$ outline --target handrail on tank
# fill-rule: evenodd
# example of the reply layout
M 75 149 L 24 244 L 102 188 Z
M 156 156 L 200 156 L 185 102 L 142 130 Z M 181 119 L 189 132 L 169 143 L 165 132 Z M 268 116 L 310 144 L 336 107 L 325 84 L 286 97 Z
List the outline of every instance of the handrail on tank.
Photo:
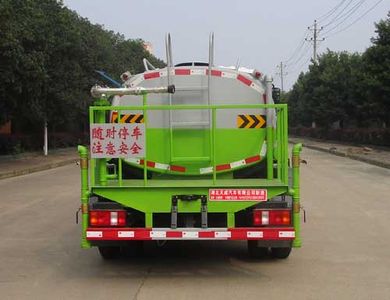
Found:
M 262 104 L 206 105 L 167 105 L 147 105 L 147 94 L 143 94 L 143 105 L 139 106 L 110 106 L 108 102 L 104 102 L 97 106 L 91 106 L 89 112 L 91 124 L 95 122 L 95 120 L 99 123 L 105 123 L 105 114 L 97 114 L 98 117 L 95 118 L 95 113 L 109 111 L 116 111 L 119 116 L 121 111 L 130 110 L 142 110 L 144 114 L 144 119 L 145 127 L 147 124 L 147 112 L 157 110 L 186 110 L 207 109 L 211 110 L 212 116 L 211 137 L 211 147 L 213 170 L 212 179 L 215 186 L 217 177 L 215 153 L 215 141 L 216 117 L 218 109 L 235 109 L 239 108 L 256 109 L 276 109 L 278 118 L 276 124 L 275 140 L 276 144 L 276 150 L 275 157 L 278 163 L 277 179 L 287 185 L 288 183 L 288 155 L 287 150 L 288 146 L 287 125 L 287 104 Z M 105 165 L 106 159 L 91 159 L 91 169 L 90 178 L 91 186 L 96 185 L 95 178 L 95 165 L 97 168 L 98 181 L 101 185 L 105 185 L 107 180 L 112 178 L 100 169 Z M 118 159 L 118 172 L 117 177 L 119 186 L 123 186 L 122 175 L 122 159 Z M 145 152 L 143 172 L 144 170 L 144 185 L 147 186 L 147 156 Z M 271 180 L 274 179 L 273 174 L 271 178 L 267 178 Z M 274 144 L 269 143 L 267 148 Z M 269 154 L 265 159 L 269 160 Z M 117 122 L 120 122 L 118 117 Z M 98 161 L 97 165 L 95 160 Z M 272 163 L 273 165 L 273 156 Z
M 170 105 L 172 106 L 166 105 L 147 105 L 144 107 L 148 110 L 181 110 L 212 109 L 235 109 L 239 108 L 256 109 L 264 109 L 268 108 L 285 109 L 287 108 L 287 104 L 245 104 L 209 105 Z M 119 110 L 142 110 L 144 106 L 137 106 L 133 105 L 129 106 L 112 106 L 106 105 L 108 106 L 91 106 L 90 109 L 92 108 L 96 111 Z
M 143 62 L 145 70 L 146 71 L 150 71 L 149 66 L 152 70 L 156 70 L 156 67 L 145 58 L 144 57 Z

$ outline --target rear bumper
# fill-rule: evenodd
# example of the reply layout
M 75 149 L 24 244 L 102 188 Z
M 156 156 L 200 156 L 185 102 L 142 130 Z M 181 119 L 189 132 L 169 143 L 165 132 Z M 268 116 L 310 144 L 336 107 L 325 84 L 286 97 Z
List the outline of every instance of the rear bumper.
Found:
M 86 233 L 86 239 L 90 241 L 109 241 L 132 240 L 248 240 L 281 241 L 290 241 L 294 240 L 295 236 L 294 228 L 290 227 L 278 228 L 212 228 L 208 229 L 192 228 L 181 228 L 177 229 L 163 228 L 87 228 Z

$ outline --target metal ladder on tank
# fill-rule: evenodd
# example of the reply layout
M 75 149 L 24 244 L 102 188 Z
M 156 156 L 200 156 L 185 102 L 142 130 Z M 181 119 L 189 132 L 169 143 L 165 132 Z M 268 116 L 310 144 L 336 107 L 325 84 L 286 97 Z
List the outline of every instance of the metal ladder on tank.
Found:
M 212 147 L 211 142 L 212 126 L 211 117 L 212 119 L 211 108 L 208 112 L 208 121 L 173 121 L 173 111 L 169 110 L 170 153 L 170 159 L 172 163 L 189 162 L 187 161 L 196 162 L 211 162 L 212 157 L 211 156 Z M 203 127 L 209 127 L 210 141 L 209 156 L 190 157 L 178 156 L 174 156 L 174 130 L 178 128 L 191 128 L 196 126 Z M 207 94 L 207 105 L 211 105 L 210 85 L 211 87 L 211 70 L 213 65 L 214 57 L 214 33 L 211 33 L 209 39 L 209 56 L 208 71 Z M 171 39 L 169 32 L 166 37 L 166 47 L 167 69 L 167 77 L 168 85 L 172 85 L 171 70 L 173 66 Z M 173 95 L 169 93 L 169 105 L 172 106 L 173 104 Z M 202 87 L 197 88 L 199 89 L 194 88 L 191 90 L 202 90 Z M 181 91 L 180 87 L 176 87 L 176 91 Z

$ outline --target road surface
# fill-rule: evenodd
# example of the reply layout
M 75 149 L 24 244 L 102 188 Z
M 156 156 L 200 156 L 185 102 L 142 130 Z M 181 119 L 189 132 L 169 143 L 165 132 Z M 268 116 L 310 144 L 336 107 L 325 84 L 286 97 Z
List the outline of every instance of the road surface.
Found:
M 246 254 L 246 244 L 242 242 L 200 242 L 172 243 L 163 248 L 148 246 L 144 255 L 136 259 L 122 259 L 111 262 L 103 262 L 95 249 L 83 250 L 79 248 L 79 226 L 75 224 L 75 212 L 79 205 L 79 168 L 73 165 L 0 181 L 0 299 L 225 299 L 390 299 L 390 170 L 312 150 L 305 149 L 302 156 L 309 164 L 302 166 L 302 202 L 307 212 L 307 223 L 303 225 L 303 248 L 294 250 L 287 260 L 274 260 L 270 258 L 259 261 L 249 259 Z

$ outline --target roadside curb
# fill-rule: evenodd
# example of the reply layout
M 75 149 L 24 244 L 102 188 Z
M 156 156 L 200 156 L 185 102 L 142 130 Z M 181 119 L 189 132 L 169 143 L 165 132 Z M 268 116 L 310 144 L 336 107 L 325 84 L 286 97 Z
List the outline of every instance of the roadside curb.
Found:
M 369 158 L 364 157 L 357 155 L 344 152 L 336 150 L 332 150 L 317 146 L 304 143 L 302 143 L 304 147 L 311 149 L 320 151 L 332 154 L 337 156 L 350 158 L 351 159 L 363 162 L 384 168 L 390 169 L 390 163 L 380 161 Z
M 67 165 L 73 163 L 77 162 L 77 158 L 73 158 L 71 159 L 67 159 L 62 161 L 51 163 L 46 164 L 33 167 L 27 169 L 19 170 L 12 171 L 1 174 L 0 175 L 0 180 L 3 179 L 29 174 L 37 172 L 51 169 Z

